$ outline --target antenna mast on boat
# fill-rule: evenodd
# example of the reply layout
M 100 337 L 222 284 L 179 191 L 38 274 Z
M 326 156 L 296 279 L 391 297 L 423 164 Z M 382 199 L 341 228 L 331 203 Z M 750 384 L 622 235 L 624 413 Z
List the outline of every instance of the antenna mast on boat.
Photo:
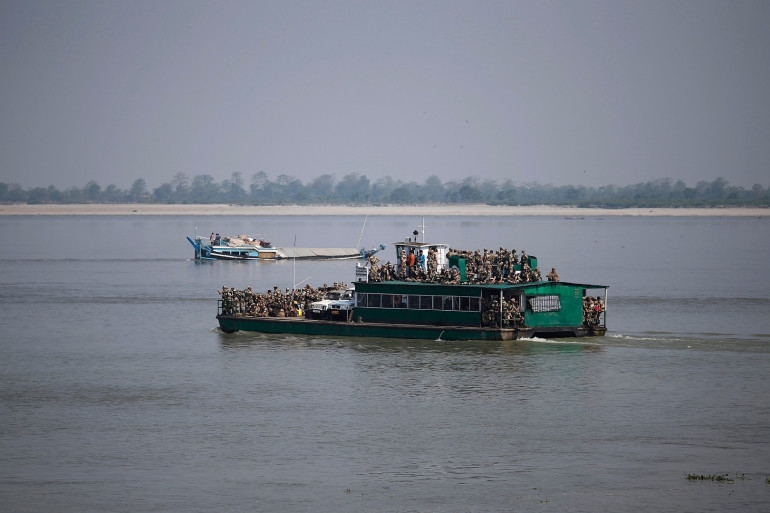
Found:
M 296 292 L 296 285 L 297 287 L 296 278 L 296 234 L 294 235 L 293 258 L 293 294 L 297 293 Z
M 423 216 L 421 225 L 416 228 L 421 229 L 420 231 L 422 234 L 422 243 L 425 243 L 425 225 L 424 218 Z M 417 235 L 417 229 L 416 229 L 414 234 Z M 415 238 L 415 242 L 417 242 L 416 237 Z
M 360 249 L 361 248 L 360 243 L 361 245 L 361 240 L 363 235 L 367 219 L 368 219 L 368 215 L 366 215 L 359 237 L 358 242 L 356 246 L 356 249 Z

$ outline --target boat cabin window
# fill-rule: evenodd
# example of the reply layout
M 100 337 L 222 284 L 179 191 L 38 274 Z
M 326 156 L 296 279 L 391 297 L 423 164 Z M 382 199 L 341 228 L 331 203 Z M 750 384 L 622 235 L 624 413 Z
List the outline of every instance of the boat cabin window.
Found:
M 469 311 L 476 312 L 481 310 L 481 301 L 479 297 L 459 296 L 406 295 L 390 294 L 357 293 L 357 303 L 358 307 L 378 308 L 402 308 L 426 310 Z
M 478 297 L 460 297 L 460 311 L 476 311 L 480 310 L 480 301 Z
M 560 301 L 560 297 L 557 295 L 545 295 L 541 296 L 535 296 L 528 298 L 528 302 L 531 312 L 548 312 L 559 311 L 561 310 Z

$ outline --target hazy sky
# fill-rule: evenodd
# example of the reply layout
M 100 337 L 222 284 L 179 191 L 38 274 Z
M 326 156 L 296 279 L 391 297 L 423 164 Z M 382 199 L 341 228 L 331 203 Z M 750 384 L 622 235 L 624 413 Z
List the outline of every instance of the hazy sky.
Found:
M 219 182 L 240 171 L 248 186 L 254 173 L 265 171 L 272 180 L 283 173 L 307 182 L 323 174 L 365 174 L 372 182 L 385 176 L 421 183 L 433 173 L 446 182 L 471 176 L 515 183 L 625 185 L 663 178 L 682 179 L 690 185 L 722 176 L 734 185 L 770 184 L 770 1 L 649 1 L 451 1 L 447 0 L 371 1 L 152 1 L 0 0 L 0 182 L 36 186 L 82 187 L 90 180 L 127 189 L 136 178 L 144 178 L 151 190 L 181 171 L 191 177 L 207 173 Z

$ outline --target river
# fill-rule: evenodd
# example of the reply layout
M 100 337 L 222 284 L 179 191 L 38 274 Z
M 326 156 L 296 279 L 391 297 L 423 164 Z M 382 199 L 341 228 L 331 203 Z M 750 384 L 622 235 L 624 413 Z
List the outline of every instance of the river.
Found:
M 524 340 L 506 344 L 223 334 L 215 326 L 217 290 L 224 286 L 256 290 L 353 280 L 353 262 L 195 262 L 186 235 L 211 233 L 261 235 L 280 246 L 337 247 L 388 245 L 379 258 L 392 261 L 393 242 L 411 235 L 424 219 L 383 216 L 359 217 L 247 216 L 9 216 L 0 218 L 0 327 L 0 512 L 184 512 L 207 511 L 333 512 L 664 511 L 766 511 L 770 494 L 770 218 L 701 217 L 468 217 L 424 218 L 425 239 L 464 249 L 513 248 L 537 256 L 541 269 L 555 267 L 563 280 L 609 285 L 606 337 L 592 339 Z M 729 477 L 726 481 L 686 479 L 688 474 Z

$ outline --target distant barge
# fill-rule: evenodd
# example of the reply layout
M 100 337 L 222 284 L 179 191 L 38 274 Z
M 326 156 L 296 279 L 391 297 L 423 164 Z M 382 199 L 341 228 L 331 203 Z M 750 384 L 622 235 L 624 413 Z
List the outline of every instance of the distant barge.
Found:
M 395 243 L 398 264 L 394 267 L 394 275 L 404 277 L 405 254 L 430 253 L 432 263 L 427 273 L 431 281 L 393 278 L 380 282 L 374 270 L 376 258 L 370 259 L 371 267 L 357 264 L 352 300 L 330 303 L 326 318 L 313 318 L 309 311 L 297 316 L 265 316 L 257 316 L 246 314 L 237 302 L 219 300 L 217 318 L 223 332 L 248 331 L 277 334 L 443 340 L 499 341 L 535 337 L 574 337 L 603 336 L 606 332 L 606 306 L 608 285 L 536 280 L 517 283 L 518 275 L 538 268 L 535 256 L 527 256 L 507 270 L 504 283 L 471 283 L 466 273 L 467 259 L 450 252 L 448 245 L 407 240 Z M 452 276 L 451 283 L 437 281 L 438 276 Z M 589 294 L 601 290 L 603 299 Z
M 367 258 L 385 248 L 384 244 L 375 249 L 337 248 L 290 248 L 274 247 L 270 242 L 260 239 L 252 239 L 244 236 L 232 237 L 226 237 L 214 240 L 208 240 L 198 236 L 192 238 L 188 236 L 187 239 L 193 247 L 195 260 L 230 260 L 239 261 L 295 259 L 303 260 L 320 259 L 360 259 Z

